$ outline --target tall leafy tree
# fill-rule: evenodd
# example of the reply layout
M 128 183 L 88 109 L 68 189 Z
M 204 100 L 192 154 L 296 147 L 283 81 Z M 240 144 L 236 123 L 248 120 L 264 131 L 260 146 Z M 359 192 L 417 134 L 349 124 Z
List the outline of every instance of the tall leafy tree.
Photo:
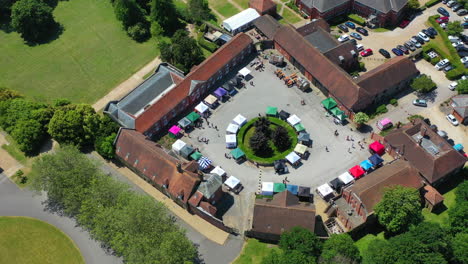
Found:
M 455 206 L 449 209 L 449 221 L 451 229 L 453 233 L 468 232 L 468 201 L 462 201 L 460 202 L 456 202 Z
M 272 136 L 272 140 L 275 146 L 281 151 L 288 149 L 291 145 L 291 139 L 289 136 L 288 132 L 285 128 L 281 126 L 277 126 L 277 128 L 273 131 Z
M 206 0 L 189 0 L 188 3 L 188 9 L 191 19 L 198 23 L 205 21 L 210 19 L 210 9 Z
M 12 5 L 11 24 L 15 30 L 19 33 L 24 40 L 31 42 L 37 42 L 45 39 L 57 24 L 54 19 L 52 12 L 53 8 L 48 5 L 43 1 L 37 0 L 20 0 Z
M 144 11 L 140 7 L 135 0 L 114 0 L 114 8 L 115 14 L 118 20 L 122 22 L 124 28 L 127 30 L 129 27 L 134 25 L 145 20 L 144 15 Z
M 431 77 L 423 74 L 423 75 L 420 76 L 412 80 L 411 87 L 416 91 L 420 93 L 427 93 L 435 89 L 438 86 L 432 81 Z
M 150 16 L 151 20 L 156 22 L 163 28 L 166 33 L 170 33 L 175 32 L 178 27 L 179 29 L 180 23 L 178 20 L 178 15 L 173 0 L 151 0 L 151 9 Z
M 468 94 L 468 80 L 460 80 L 459 82 L 458 80 L 458 84 L 456 88 L 456 89 L 459 95 L 460 94 Z
M 249 140 L 249 145 L 250 147 L 255 153 L 256 154 L 261 156 L 267 154 L 267 153 L 272 150 L 270 149 L 268 139 L 265 134 L 261 132 L 255 131 L 254 134 Z
M 270 128 L 270 121 L 265 117 L 261 117 L 256 120 L 255 120 L 254 124 L 256 132 L 260 132 L 264 134 L 268 137 L 269 137 L 271 131 Z
M 27 154 L 35 154 L 36 151 L 39 150 L 46 136 L 46 132 L 43 125 L 39 121 L 32 119 L 28 120 L 20 120 L 15 126 L 11 133 L 11 135 L 15 140 L 20 150 Z
M 358 249 L 355 245 L 351 237 L 347 234 L 333 234 L 324 242 L 322 252 L 320 256 L 320 263 L 334 264 L 351 263 L 359 263 L 361 257 Z
M 400 233 L 407 230 L 411 225 L 416 224 L 422 221 L 423 217 L 422 217 L 420 197 L 418 190 L 411 188 L 400 186 L 393 186 L 386 189 L 381 201 L 375 206 L 374 210 L 380 223 L 391 233 Z
M 446 31 L 448 35 L 459 36 L 464 30 L 462 26 L 460 21 L 452 21 L 454 22 L 450 22 L 447 24 Z
M 322 245 L 320 241 L 316 235 L 310 231 L 304 228 L 300 227 L 293 227 L 292 229 L 282 234 L 279 243 L 280 248 L 286 252 L 293 251 L 297 251 L 302 253 L 308 256 L 318 257 L 321 251 Z
M 454 237 L 451 242 L 451 248 L 453 252 L 453 259 L 455 263 L 457 263 L 461 264 L 468 263 L 468 233 L 459 233 L 454 236 Z
M 171 44 L 162 41 L 158 44 L 161 51 L 161 55 L 162 59 L 169 62 L 187 73 L 194 65 L 201 63 L 204 59 L 203 53 L 197 43 L 194 39 L 190 37 L 186 31 L 181 29 L 177 31 L 171 39 Z

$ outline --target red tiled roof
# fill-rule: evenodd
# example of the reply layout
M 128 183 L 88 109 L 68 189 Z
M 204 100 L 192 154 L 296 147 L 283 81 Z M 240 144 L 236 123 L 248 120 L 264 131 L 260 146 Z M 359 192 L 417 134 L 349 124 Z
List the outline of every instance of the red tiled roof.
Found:
M 424 188 L 425 192 L 424 196 L 425 200 L 426 200 L 434 206 L 444 201 L 444 197 L 435 189 L 431 186 L 430 185 L 426 185 Z
M 191 197 L 188 202 L 190 202 L 188 203 L 195 207 L 198 207 L 200 203 L 203 198 L 203 194 L 201 192 L 197 191 L 191 196 Z
M 394 185 L 399 185 L 418 189 L 422 187 L 423 183 L 418 171 L 407 162 L 403 160 L 397 160 L 392 163 L 384 166 L 365 176 L 357 181 L 351 186 L 346 188 L 358 196 L 366 208 L 368 215 L 372 213 L 374 207 L 381 199 L 385 188 Z
M 367 93 L 356 84 L 346 72 L 327 58 L 317 49 L 311 44 L 299 33 L 291 26 L 284 26 L 277 31 L 274 38 L 275 42 L 305 68 L 305 70 L 313 75 L 314 79 L 316 79 L 329 90 L 332 95 L 348 109 L 353 109 L 358 105 L 367 105 L 372 100 Z
M 251 38 L 244 33 L 240 33 L 233 37 L 232 40 L 225 44 L 186 76 L 184 80 L 180 82 L 177 86 L 165 95 L 157 102 L 152 105 L 135 120 L 135 129 L 141 132 L 145 132 L 163 117 L 165 116 L 189 95 L 191 82 L 194 81 L 206 81 L 216 73 L 230 61 L 250 45 L 252 44 Z
M 250 0 L 249 3 L 249 7 L 254 9 L 261 14 L 275 7 L 276 7 L 276 3 L 275 3 L 271 0 Z
M 410 123 L 399 129 L 393 131 L 385 137 L 385 142 L 387 143 L 399 152 L 404 158 L 410 162 L 412 166 L 419 170 L 426 180 L 431 184 L 448 175 L 456 169 L 463 167 L 467 160 L 464 156 L 453 148 L 449 143 L 430 128 L 431 127 L 422 120 L 418 119 L 413 122 L 415 124 Z M 424 131 L 425 137 L 431 140 L 436 145 L 439 150 L 438 154 L 433 155 L 420 146 L 412 136 L 422 131 Z
M 138 171 L 157 184 L 161 186 L 167 184 L 169 193 L 175 197 L 183 194 L 183 201 L 187 202 L 198 185 L 200 180 L 197 174 L 189 171 L 178 172 L 177 166 L 178 160 L 167 153 L 161 148 L 155 145 L 156 143 L 146 139 L 144 135 L 137 131 L 128 129 L 121 129 L 118 136 L 116 144 L 116 153 L 120 158 L 126 162 L 128 166 Z
M 279 235 L 295 226 L 300 226 L 314 232 L 315 226 L 315 208 L 313 204 L 305 203 L 300 203 L 298 197 L 286 190 L 277 194 L 271 199 L 256 199 L 255 203 L 252 227 L 252 230 L 258 232 L 275 234 Z

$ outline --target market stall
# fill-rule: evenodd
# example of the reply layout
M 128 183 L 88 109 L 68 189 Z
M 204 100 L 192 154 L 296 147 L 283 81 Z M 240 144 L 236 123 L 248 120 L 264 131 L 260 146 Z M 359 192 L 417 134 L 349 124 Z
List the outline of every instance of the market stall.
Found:
M 202 101 L 206 104 L 211 108 L 215 108 L 217 104 L 218 100 L 215 96 L 211 95 L 209 95 Z
M 297 165 L 299 162 L 301 158 L 294 152 L 292 152 L 286 156 L 286 159 L 293 165 Z
M 382 164 L 384 160 L 377 154 L 373 154 L 368 160 L 372 163 L 373 167 L 377 167 Z
M 363 170 L 368 171 L 373 167 L 373 165 L 369 160 L 365 160 L 361 162 L 360 165 L 360 166 Z
M 241 149 L 237 148 L 235 149 L 230 152 L 233 158 L 238 162 L 242 161 L 245 157 L 245 154 Z
M 240 114 L 238 114 L 233 120 L 233 122 L 239 126 L 240 127 L 246 123 L 247 121 L 247 119 L 243 116 Z
M 308 146 L 310 143 L 310 134 L 304 131 L 301 131 L 298 136 L 298 141 L 302 144 Z
M 280 174 L 281 173 L 286 173 L 287 171 L 287 167 L 284 161 L 282 160 L 275 160 L 274 162 L 274 166 L 275 172 Z
M 219 175 L 219 176 L 223 177 L 227 174 L 226 173 L 220 166 L 216 166 L 210 173 Z
M 349 171 L 352 176 L 356 179 L 358 179 L 362 177 L 365 173 L 365 172 L 359 165 L 355 165 L 357 166 L 352 167 Z
M 178 137 L 181 130 L 181 128 L 178 128 L 180 127 L 173 125 L 175 126 L 172 126 L 169 130 L 169 135 L 174 138 L 177 138 Z
M 202 154 L 200 152 L 196 151 L 194 152 L 190 155 L 190 157 L 193 161 L 194 160 L 198 161 L 202 156 Z
M 226 131 L 229 134 L 236 134 L 238 132 L 239 128 L 240 127 L 236 124 L 230 123 L 227 128 Z
M 335 100 L 332 98 L 330 97 L 326 99 L 321 102 L 321 104 L 326 110 L 330 110 L 337 106 L 337 104 Z
M 229 190 L 233 191 L 237 194 L 241 188 L 240 180 L 233 176 L 230 176 L 224 183 L 229 189 Z
M 272 182 L 262 182 L 261 194 L 264 195 L 273 196 L 274 183 Z
M 297 144 L 294 150 L 295 152 L 301 156 L 305 154 L 306 153 L 308 148 L 307 147 L 307 146 L 301 144 Z
M 209 107 L 205 104 L 202 102 L 200 102 L 195 108 L 195 110 L 199 113 L 203 115 L 204 114 L 209 110 Z
M 178 125 L 182 128 L 185 129 L 191 125 L 191 121 L 185 117 L 183 118 L 182 119 L 178 121 Z
M 299 187 L 297 185 L 287 184 L 286 187 L 287 190 L 293 194 L 296 195 L 298 194 L 298 189 Z
M 180 150 L 180 155 L 186 159 L 188 159 L 188 158 L 194 151 L 194 149 L 190 146 L 187 144 Z
M 281 120 L 287 120 L 290 116 L 291 115 L 287 112 L 283 110 L 282 109 L 279 113 L 279 116 Z
M 382 156 L 385 152 L 385 146 L 378 141 L 375 141 L 369 145 L 369 150 L 371 153 L 372 154 L 379 154 L 377 155 Z
M 232 134 L 229 134 L 225 136 L 226 140 L 226 147 L 229 148 L 235 148 L 237 145 L 237 140 L 236 135 Z
M 297 195 L 300 197 L 298 198 L 309 199 L 311 198 L 311 194 L 310 190 L 311 188 L 310 187 L 300 186 L 298 187 L 298 191 Z
M 201 116 L 195 112 L 190 112 L 192 113 L 189 113 L 186 117 L 190 122 L 195 123 Z
M 354 180 L 353 176 L 348 172 L 344 172 L 344 173 L 338 176 L 338 179 L 345 185 L 352 183 Z
M 220 87 L 216 89 L 213 94 L 217 99 L 218 97 L 218 100 L 223 100 L 224 97 L 227 96 L 228 93 L 224 88 Z
M 300 132 L 305 130 L 305 128 L 301 123 L 297 123 L 299 124 L 294 125 L 294 127 L 296 131 L 296 132 Z
M 328 183 L 325 183 L 317 188 L 317 193 L 325 200 L 326 200 L 330 199 L 333 195 L 333 190 Z
M 287 122 L 291 125 L 294 126 L 299 123 L 301 122 L 301 120 L 298 116 L 294 114 L 294 115 L 291 116 L 287 118 Z
M 336 192 L 340 193 L 341 191 L 341 189 L 344 185 L 342 181 L 337 178 L 333 179 L 333 180 L 329 182 L 329 184 Z
M 241 75 L 244 79 L 252 72 L 250 70 L 245 67 L 243 68 L 238 72 L 240 76 Z
M 175 153 L 180 155 L 180 152 L 186 144 L 185 142 L 179 139 L 174 143 L 172 145 L 172 149 Z
M 274 191 L 274 193 L 278 193 L 282 192 L 286 190 L 286 184 L 282 183 L 274 183 L 273 193 Z
M 271 116 L 277 116 L 278 112 L 278 108 L 276 107 L 269 107 L 271 106 L 267 107 L 266 111 L 266 115 Z
M 199 167 L 200 169 L 204 170 L 210 167 L 212 162 L 211 160 L 206 157 L 202 156 L 198 161 Z

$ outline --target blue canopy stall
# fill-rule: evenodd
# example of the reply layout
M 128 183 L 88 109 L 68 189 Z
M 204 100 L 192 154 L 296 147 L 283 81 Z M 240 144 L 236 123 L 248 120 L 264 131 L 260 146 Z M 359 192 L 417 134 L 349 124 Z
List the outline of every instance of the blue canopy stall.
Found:
M 364 160 L 364 161 L 360 163 L 360 167 L 366 171 L 367 171 L 372 168 L 373 164 L 368 160 Z
M 375 154 L 371 156 L 368 160 L 372 163 L 374 167 L 379 165 L 383 163 L 383 159 L 377 154 Z

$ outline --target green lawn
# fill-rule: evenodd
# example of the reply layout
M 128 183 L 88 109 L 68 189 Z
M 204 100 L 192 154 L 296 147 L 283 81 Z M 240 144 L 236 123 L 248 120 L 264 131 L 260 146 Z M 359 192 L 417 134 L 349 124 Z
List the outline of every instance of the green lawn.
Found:
M 365 251 L 366 251 L 369 244 L 375 239 L 385 239 L 384 236 L 384 232 L 382 231 L 376 235 L 372 234 L 368 234 L 357 241 L 356 240 L 355 244 L 358 248 L 362 256 Z
M 241 10 L 238 9 L 233 5 L 226 0 L 210 0 L 209 3 L 210 7 L 213 9 L 214 9 L 227 18 L 228 18 L 240 12 Z
M 248 6 L 249 0 L 234 0 L 234 2 L 235 2 L 242 7 L 246 9 L 249 8 L 249 4 Z
M 428 208 L 424 208 L 422 212 L 424 217 L 425 221 L 438 223 L 442 225 L 448 225 L 448 209 L 454 206 L 455 204 L 455 190 L 458 188 L 455 188 L 444 194 L 443 195 L 444 199 L 443 203 L 447 209 L 438 214 L 429 212 Z
M 293 24 L 301 21 L 301 19 L 297 14 L 285 7 L 281 16 L 283 17 L 280 21 L 280 23 L 288 23 Z
M 51 225 L 42 221 L 36 219 L 23 217 L 0 217 L 0 263 L 29 264 L 84 264 L 84 260 L 79 250 L 70 238 L 58 229 Z
M 248 239 L 247 243 L 245 244 L 240 256 L 232 264 L 260 264 L 263 258 L 269 254 L 273 251 L 277 251 L 281 250 L 276 246 L 260 242 L 255 239 Z
M 129 38 L 123 30 L 120 23 L 116 19 L 110 1 L 79 0 L 60 1 L 54 12 L 55 19 L 64 26 L 64 31 L 57 39 L 47 44 L 32 47 L 25 45 L 17 33 L 6 33 L 0 30 L 0 59 L 2 67 L 0 67 L 0 86 L 5 86 L 19 91 L 29 97 L 39 101 L 50 101 L 56 98 L 68 98 L 75 102 L 93 103 L 106 94 L 121 82 L 125 80 L 156 56 L 158 52 L 154 40 L 139 44 Z

